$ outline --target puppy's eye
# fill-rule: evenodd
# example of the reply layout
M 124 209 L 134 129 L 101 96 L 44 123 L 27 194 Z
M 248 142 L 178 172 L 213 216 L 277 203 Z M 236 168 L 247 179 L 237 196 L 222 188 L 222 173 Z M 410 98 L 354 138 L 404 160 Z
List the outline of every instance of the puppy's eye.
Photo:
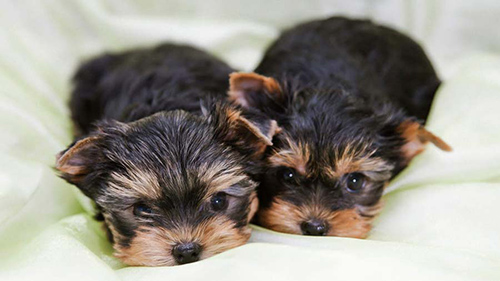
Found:
M 152 214 L 153 211 L 152 210 L 150 207 L 144 204 L 140 203 L 136 204 L 134 206 L 133 212 L 135 216 L 146 216 Z
M 216 194 L 211 198 L 211 208 L 215 211 L 222 211 L 226 209 L 228 205 L 226 193 L 222 192 L 220 192 Z
M 287 183 L 296 183 L 297 181 L 297 177 L 296 173 L 293 169 L 289 168 L 285 168 L 278 171 L 278 177 L 283 181 Z
M 362 190 L 365 185 L 366 181 L 366 179 L 364 175 L 360 173 L 351 173 L 347 175 L 346 180 L 346 186 L 348 191 L 352 193 L 356 193 Z

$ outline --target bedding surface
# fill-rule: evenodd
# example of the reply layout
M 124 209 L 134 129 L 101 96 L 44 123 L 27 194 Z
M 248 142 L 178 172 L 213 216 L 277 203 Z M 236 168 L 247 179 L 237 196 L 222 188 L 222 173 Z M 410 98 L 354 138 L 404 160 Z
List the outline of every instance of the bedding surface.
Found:
M 0 1 L 0 195 L 0 280 L 277 280 L 313 280 L 324 277 L 340 280 L 500 280 L 500 221 L 496 216 L 500 211 L 500 36 L 496 27 L 500 14 L 500 1 L 404 1 L 392 0 L 370 1 L 310 1 L 276 2 L 259 0 L 247 2 L 206 0 L 192 1 L 71 0 L 11 1 Z M 71 142 L 71 125 L 67 103 L 70 90 L 70 77 L 80 61 L 105 50 L 115 51 L 167 41 L 193 44 L 206 49 L 239 69 L 250 70 L 257 64 L 265 48 L 284 28 L 305 20 L 335 14 L 368 17 L 409 33 L 424 45 L 444 81 L 435 99 L 427 127 L 448 142 L 455 150 L 447 154 L 431 146 L 391 183 L 384 196 L 385 207 L 367 240 L 332 237 L 304 237 L 277 233 L 256 227 L 248 244 L 203 261 L 182 266 L 153 268 L 125 266 L 112 256 L 112 250 L 99 224 L 93 220 L 90 202 L 72 186 L 57 177 L 53 169 L 56 154 Z

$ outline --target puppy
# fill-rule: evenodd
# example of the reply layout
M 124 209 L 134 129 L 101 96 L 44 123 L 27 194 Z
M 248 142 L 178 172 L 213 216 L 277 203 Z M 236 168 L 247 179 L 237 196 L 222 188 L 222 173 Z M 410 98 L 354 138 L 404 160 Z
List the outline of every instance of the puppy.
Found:
M 231 75 L 229 95 L 232 101 L 244 107 L 258 109 L 279 122 L 283 132 L 275 137 L 273 148 L 266 153 L 267 169 L 261 180 L 259 191 L 260 206 L 257 216 L 258 224 L 274 230 L 294 234 L 344 236 L 364 239 L 370 230 L 372 220 L 380 209 L 380 200 L 385 186 L 430 142 L 445 151 L 452 150 L 445 142 L 424 128 L 418 121 L 426 118 L 436 89 L 441 82 L 421 47 L 411 39 L 397 31 L 362 20 L 334 17 L 328 19 L 309 22 L 286 31 L 267 51 L 254 73 L 235 73 Z
M 266 147 L 271 145 L 271 140 L 277 128 L 276 122 L 262 115 L 242 111 L 225 103 L 229 75 L 233 70 L 228 65 L 201 51 L 190 47 L 166 44 L 153 49 L 136 50 L 117 54 L 107 54 L 91 60 L 80 67 L 74 78 L 74 90 L 70 101 L 73 120 L 79 133 L 76 141 L 58 155 L 56 165 L 61 177 L 78 188 L 95 202 L 115 249 L 115 255 L 128 265 L 156 266 L 182 264 L 197 261 L 245 243 L 250 235 L 249 222 L 257 208 L 255 175 L 260 173 L 260 160 Z

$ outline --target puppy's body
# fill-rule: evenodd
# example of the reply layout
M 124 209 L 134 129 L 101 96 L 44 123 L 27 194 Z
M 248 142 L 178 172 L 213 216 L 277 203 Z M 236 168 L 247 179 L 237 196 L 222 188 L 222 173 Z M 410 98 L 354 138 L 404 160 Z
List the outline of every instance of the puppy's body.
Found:
M 414 116 L 421 120 L 426 119 L 436 90 L 440 83 L 433 66 L 420 46 L 410 38 L 392 29 L 364 20 L 354 20 L 338 17 L 310 22 L 296 27 L 282 34 L 279 39 L 267 50 L 263 59 L 255 71 L 260 74 L 277 78 L 294 79 L 301 87 L 342 89 L 357 98 L 388 102 L 392 103 L 395 107 L 404 109 L 409 116 Z
M 417 44 L 407 37 L 387 28 L 378 26 L 366 21 L 359 21 L 342 18 L 332 18 L 299 25 L 286 32 L 269 48 L 256 72 L 265 76 L 254 74 L 232 74 L 230 95 L 233 101 L 249 108 L 258 108 L 277 121 L 284 132 L 276 136 L 273 147 L 267 154 L 267 170 L 262 179 L 259 189 L 260 208 L 257 221 L 264 226 L 279 231 L 298 234 L 346 236 L 362 238 L 366 236 L 371 227 L 371 221 L 380 209 L 379 200 L 388 181 L 401 171 L 415 155 L 422 151 L 425 143 L 431 141 L 444 149 L 450 149 L 446 144 L 426 130 L 415 120 L 415 116 L 425 118 L 439 80 L 425 55 Z
M 209 99 L 224 100 L 229 85 L 228 80 L 229 74 L 234 71 L 230 66 L 210 55 L 193 47 L 169 44 L 164 44 L 152 49 L 146 49 L 134 50 L 116 54 L 106 54 L 95 59 L 89 61 L 80 67 L 74 78 L 75 88 L 70 103 L 73 120 L 83 134 L 88 134 L 93 128 L 93 123 L 98 120 L 109 119 L 127 122 L 134 121 L 161 111 L 182 110 L 200 115 L 200 101 Z
M 276 126 L 275 122 L 256 114 L 243 116 L 243 112 L 225 103 L 228 74 L 231 68 L 210 55 L 189 47 L 166 44 L 154 49 L 137 50 L 118 54 L 105 55 L 92 60 L 83 65 L 75 76 L 75 88 L 71 101 L 72 115 L 80 131 L 79 140 L 58 155 L 57 168 L 64 179 L 75 185 L 95 202 L 104 219 L 116 251 L 116 256 L 129 265 L 171 265 L 192 262 L 243 244 L 250 236 L 248 224 L 257 205 L 254 176 L 259 172 L 259 160 L 266 146 L 270 144 Z M 200 104 L 202 100 L 206 100 L 203 110 Z

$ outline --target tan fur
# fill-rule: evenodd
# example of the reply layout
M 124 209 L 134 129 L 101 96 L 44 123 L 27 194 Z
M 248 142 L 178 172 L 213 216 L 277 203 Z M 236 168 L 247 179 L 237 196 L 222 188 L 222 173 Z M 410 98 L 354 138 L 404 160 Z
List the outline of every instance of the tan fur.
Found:
M 225 190 L 229 188 L 233 185 L 247 178 L 243 171 L 243 167 L 231 167 L 233 168 L 226 167 L 224 163 L 215 164 L 211 163 L 212 164 L 207 164 L 199 169 L 201 175 L 200 180 L 208 185 L 208 191 L 205 193 L 204 200 L 209 200 L 207 199 L 211 197 L 217 193 Z
M 261 225 L 276 231 L 295 234 L 302 234 L 301 224 L 311 219 L 325 220 L 329 225 L 327 236 L 340 236 L 358 238 L 366 238 L 371 228 L 371 222 L 373 218 L 380 210 L 380 205 L 367 207 L 359 205 L 351 209 L 332 211 L 329 207 L 321 205 L 321 192 L 311 194 L 311 198 L 301 206 L 297 206 L 278 197 L 272 202 L 270 208 L 260 208 L 257 216 Z M 305 145 L 297 145 L 288 140 L 288 149 L 277 151 L 268 159 L 272 166 L 284 166 L 293 168 L 306 177 L 312 177 L 321 173 L 329 177 L 334 181 L 338 181 L 343 175 L 359 171 L 373 181 L 389 181 L 393 167 L 381 158 L 373 156 L 376 151 L 369 151 L 367 146 L 349 145 L 341 151 L 335 151 L 336 158 L 333 163 L 319 163 L 318 167 L 308 167 L 307 165 L 310 160 L 309 148 Z M 311 169 L 321 169 L 315 171 Z M 367 185 L 369 188 L 370 180 Z
M 195 227 L 189 227 L 185 226 L 170 230 L 162 228 L 142 227 L 137 231 L 137 235 L 133 238 L 129 247 L 121 247 L 119 243 L 115 243 L 114 247 L 116 251 L 115 255 L 127 264 L 132 265 L 159 266 L 168 266 L 175 265 L 175 261 L 172 255 L 172 248 L 178 243 L 192 242 L 199 243 L 202 248 L 201 260 L 230 249 L 244 244 L 249 239 L 251 231 L 249 227 L 245 227 L 240 229 L 234 227 L 234 223 L 223 217 L 218 217 L 208 221 L 206 221 Z
M 114 172 L 110 174 L 112 179 L 109 184 L 106 192 L 114 194 L 119 194 L 120 196 L 132 198 L 139 198 L 160 199 L 162 196 L 161 190 L 162 190 L 154 173 L 134 167 L 129 167 L 128 173 L 118 173 Z
M 348 146 L 342 151 L 336 152 L 337 157 L 333 165 L 329 163 L 324 167 L 324 173 L 333 179 L 336 180 L 349 173 L 360 172 L 367 172 L 372 174 L 375 176 L 383 176 L 385 173 L 378 175 L 375 173 L 379 172 L 390 171 L 393 167 L 381 158 L 377 157 L 372 157 L 375 151 L 367 152 L 366 148 L 358 149 L 357 150 L 352 146 Z
M 83 151 L 93 144 L 93 143 L 100 138 L 97 136 L 92 136 L 83 139 L 77 142 L 69 149 L 63 154 L 59 153 L 56 157 L 56 169 L 63 173 L 71 176 L 71 181 L 75 183 L 81 180 L 88 171 L 88 167 L 77 162 L 73 161 L 75 156 Z
M 255 193 L 254 191 L 250 196 L 250 202 L 251 202 L 249 206 L 248 218 L 247 222 L 250 223 L 250 222 L 253 218 L 258 210 L 259 204 L 259 202 L 256 191 Z
M 226 137 L 231 140 L 236 140 L 241 144 L 239 145 L 253 146 L 255 151 L 253 156 L 261 156 L 265 150 L 267 146 L 273 146 L 272 139 L 275 134 L 281 131 L 277 124 L 276 120 L 270 120 L 270 128 L 267 134 L 265 134 L 254 124 L 243 116 L 241 115 L 241 111 L 233 108 L 227 108 L 226 114 L 231 130 L 230 134 Z
M 257 217 L 259 221 L 259 224 L 266 228 L 276 231 L 281 232 L 295 234 L 302 234 L 300 227 L 301 221 L 300 222 L 301 217 L 299 213 L 298 207 L 278 198 L 274 200 L 269 208 L 263 208 L 259 209 L 257 213 Z
M 282 95 L 282 91 L 280 86 L 278 82 L 273 78 L 267 77 L 254 73 L 248 73 L 236 72 L 230 74 L 230 88 L 228 93 L 230 101 L 240 105 L 244 107 L 250 107 L 245 97 L 245 93 L 248 91 L 254 92 L 263 91 L 272 94 L 278 95 L 278 99 Z
M 356 208 L 361 216 L 374 218 L 374 217 L 378 215 L 382 209 L 383 206 L 383 204 L 384 206 L 382 198 L 378 203 L 372 206 L 367 206 L 357 205 Z M 385 184 L 384 188 L 388 185 L 388 184 L 389 183 Z
M 359 238 L 366 238 L 371 228 L 372 217 L 362 216 L 357 208 L 333 211 L 314 203 L 309 204 L 299 207 L 293 204 L 278 198 L 273 202 L 269 208 L 259 210 L 258 215 L 259 221 L 262 226 L 276 231 L 294 234 L 302 234 L 300 226 L 302 222 L 306 221 L 313 218 L 319 219 L 328 222 L 329 226 L 328 236 L 337 236 Z M 375 211 L 373 209 L 372 215 Z
M 402 148 L 402 152 L 405 158 L 409 161 L 414 157 L 419 154 L 425 149 L 425 145 L 429 142 L 433 143 L 435 146 L 444 151 L 452 151 L 452 148 L 443 140 L 427 130 L 423 126 L 416 122 L 412 121 L 405 121 L 399 126 L 398 130 L 402 136 L 407 142 Z
M 356 149 L 352 146 L 348 146 L 342 151 L 336 152 L 337 158 L 334 163 L 324 163 L 324 167 L 322 167 L 322 172 L 328 176 L 335 180 L 339 179 L 342 175 L 355 172 L 377 172 L 390 171 L 393 167 L 381 158 L 372 156 L 376 151 L 367 152 L 366 148 Z M 299 173 L 304 176 L 311 176 L 318 172 L 312 171 L 308 166 L 311 157 L 309 147 L 305 144 L 297 144 L 291 140 L 287 139 L 287 148 L 279 150 L 275 150 L 273 154 L 268 159 L 269 164 L 274 167 L 279 167 L 283 166 L 295 169 Z
M 272 136 L 264 135 L 260 129 L 259 129 L 253 124 L 245 118 L 241 117 L 240 118 L 240 124 L 248 129 L 253 135 L 257 136 L 257 138 L 263 141 L 266 145 L 271 146 L 273 145 L 272 140 Z M 277 124 L 275 120 L 271 120 L 271 128 L 277 129 Z
M 103 213 L 104 221 L 105 226 L 111 235 L 113 239 L 114 242 L 122 240 L 123 238 L 111 223 L 109 214 Z
M 283 166 L 295 169 L 299 173 L 304 176 L 306 176 L 308 172 L 307 165 L 310 160 L 310 151 L 309 147 L 305 144 L 298 144 L 287 138 L 287 148 L 279 150 L 274 151 L 274 154 L 267 159 L 271 166 L 278 167 Z

